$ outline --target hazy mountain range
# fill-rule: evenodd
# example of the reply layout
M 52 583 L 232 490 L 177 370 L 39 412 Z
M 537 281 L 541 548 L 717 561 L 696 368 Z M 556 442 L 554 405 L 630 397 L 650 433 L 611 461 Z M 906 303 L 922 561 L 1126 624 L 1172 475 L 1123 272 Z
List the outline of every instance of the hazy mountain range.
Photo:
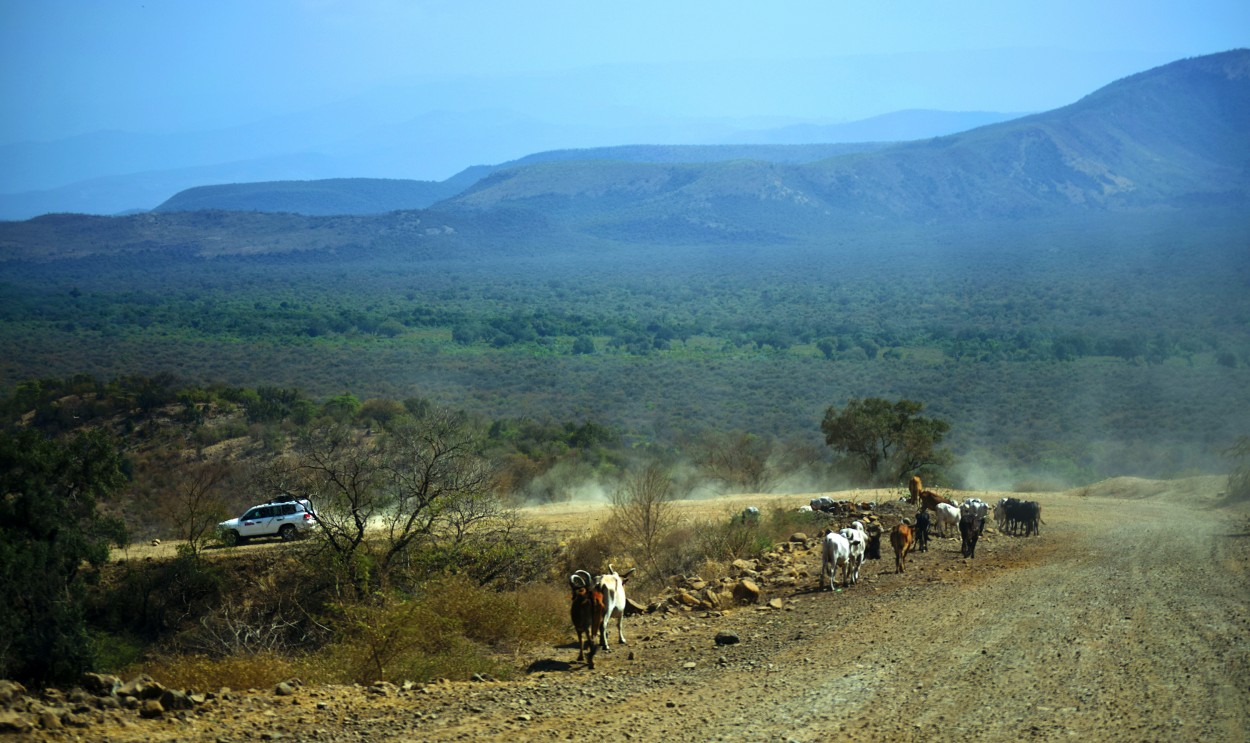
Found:
M 181 191 L 207 185 L 353 178 L 378 173 L 393 181 L 412 169 L 453 173 L 487 163 L 481 157 L 507 152 L 498 143 L 505 141 L 532 144 L 534 148 L 581 147 L 588 143 L 618 141 L 626 135 L 602 124 L 571 128 L 504 111 L 431 114 L 358 132 L 333 134 L 313 122 L 321 115 L 334 123 L 338 118 L 314 111 L 307 114 L 308 121 L 295 122 L 289 116 L 248 127 L 186 135 L 143 135 L 120 132 L 103 132 L 51 142 L 0 146 L 0 219 L 21 219 L 52 212 L 111 214 L 155 208 Z M 677 121 L 644 129 L 652 142 L 681 142 L 693 145 L 744 144 L 787 144 L 902 141 L 944 135 L 1015 117 L 1007 113 L 909 110 L 841 124 L 799 124 L 753 129 L 745 121 Z M 407 187 L 447 197 L 451 186 L 464 180 L 454 177 L 428 184 L 453 182 L 443 186 Z M 343 209 L 365 208 L 357 197 L 349 197 Z M 404 204 L 408 208 L 421 208 L 434 201 L 420 199 Z M 386 203 L 372 211 L 399 208 Z M 315 207 L 306 213 L 326 213 Z M 235 156 L 222 162 L 222 154 Z
M 1250 50 L 1235 51 L 1176 62 L 1119 80 L 1066 107 L 938 137 L 897 144 L 823 145 L 646 146 L 550 151 L 496 166 L 471 168 L 444 182 L 362 179 L 245 184 L 196 189 L 176 196 L 160 207 L 161 212 L 211 208 L 253 212 L 279 211 L 297 214 L 364 214 L 429 207 L 422 235 L 437 221 L 439 234 L 514 234 L 519 219 L 530 235 L 537 225 L 594 238 L 637 240 L 782 240 L 816 237 L 849 225 L 885 224 L 897 219 L 929 221 L 1040 216 L 1061 211 L 1169 209 L 1200 205 L 1235 206 L 1250 202 Z M 141 229 L 124 221 L 93 225 L 120 240 L 160 241 L 161 225 L 178 234 L 178 244 L 196 243 L 194 220 L 167 213 L 157 220 L 145 216 Z M 381 239 L 366 220 L 321 227 L 326 247 L 342 242 L 361 245 Z M 230 250 L 232 229 L 214 235 L 213 251 Z M 296 229 L 290 213 L 264 230 Z M 66 220 L 45 220 L 36 233 Z M 252 237 L 241 233 L 237 239 L 255 249 Z M 260 215 L 245 220 L 253 229 Z M 390 241 L 397 233 L 381 229 Z

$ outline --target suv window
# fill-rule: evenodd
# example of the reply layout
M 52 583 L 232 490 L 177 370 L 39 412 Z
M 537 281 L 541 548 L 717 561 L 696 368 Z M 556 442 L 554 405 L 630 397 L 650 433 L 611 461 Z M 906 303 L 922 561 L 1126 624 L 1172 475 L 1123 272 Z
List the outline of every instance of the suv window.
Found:
M 281 507 L 281 515 L 293 515 L 297 512 L 295 504 L 287 504 L 282 506 Z

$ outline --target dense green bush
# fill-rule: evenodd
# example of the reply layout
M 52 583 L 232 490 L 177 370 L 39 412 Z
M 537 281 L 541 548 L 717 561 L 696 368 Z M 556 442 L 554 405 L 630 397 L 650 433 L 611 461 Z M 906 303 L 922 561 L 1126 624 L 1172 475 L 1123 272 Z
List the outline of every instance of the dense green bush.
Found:
M 0 606 L 0 677 L 38 684 L 72 681 L 92 666 L 94 649 L 83 613 L 84 589 L 107 559 L 109 546 L 124 542 L 125 532 L 121 522 L 101 516 L 96 505 L 110 497 L 123 483 L 117 448 L 99 431 L 80 434 L 64 441 L 53 440 L 34 430 L 14 434 L 0 433 L 0 594 L 5 597 Z

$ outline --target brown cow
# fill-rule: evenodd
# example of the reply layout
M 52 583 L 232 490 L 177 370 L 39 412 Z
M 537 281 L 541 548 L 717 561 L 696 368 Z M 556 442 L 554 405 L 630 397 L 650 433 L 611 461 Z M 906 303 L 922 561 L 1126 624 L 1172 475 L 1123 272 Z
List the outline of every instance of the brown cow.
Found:
M 952 501 L 929 490 L 924 490 L 919 493 L 919 499 L 923 509 L 937 512 L 937 504 L 944 503 L 954 507 L 955 505 Z
M 923 490 L 923 485 L 920 476 L 912 476 L 908 484 L 911 497 L 909 502 L 912 504 L 918 503 L 920 494 Z
M 896 573 L 904 573 L 906 554 L 911 549 L 913 542 L 913 532 L 911 526 L 904 522 L 895 526 L 891 532 L 890 541 L 895 553 L 896 565 Z

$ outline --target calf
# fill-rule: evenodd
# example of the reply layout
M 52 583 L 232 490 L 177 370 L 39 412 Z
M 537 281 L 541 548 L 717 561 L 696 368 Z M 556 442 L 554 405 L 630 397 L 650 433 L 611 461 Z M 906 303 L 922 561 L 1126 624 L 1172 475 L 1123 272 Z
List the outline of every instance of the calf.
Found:
M 916 513 L 913 532 L 916 549 L 919 552 L 927 552 L 929 536 L 929 530 L 931 522 L 931 516 L 927 511 L 923 510 Z
M 829 589 L 833 590 L 834 574 L 841 565 L 843 573 L 843 585 L 845 586 L 851 555 L 849 542 L 840 534 L 831 530 L 827 529 L 823 538 L 821 568 L 818 587 L 823 588 L 827 585 Z
M 910 494 L 909 502 L 912 504 L 918 504 L 920 494 L 923 490 L 923 485 L 920 477 L 916 476 L 912 476 L 909 481 L 908 485 Z
M 570 616 L 578 637 L 579 654 L 577 660 L 586 662 L 588 668 L 594 669 L 594 658 L 597 648 L 595 641 L 595 632 L 602 634 L 603 620 L 605 609 L 603 594 L 595 589 L 588 571 L 578 570 L 569 579 L 572 591 Z
M 894 527 L 889 538 L 895 554 L 896 568 L 897 573 L 904 573 L 906 556 L 914 544 L 914 533 L 911 526 L 903 522 Z
M 849 527 L 840 530 L 839 534 L 845 538 L 849 544 L 850 550 L 850 560 L 848 564 L 848 571 L 850 575 L 850 584 L 858 583 L 858 574 L 864 558 L 868 540 L 868 536 L 861 522 L 856 521 Z
M 605 651 L 610 651 L 607 640 L 609 623 L 614 616 L 617 621 L 619 644 L 626 644 L 626 640 L 623 634 L 623 620 L 626 604 L 625 584 L 630 575 L 634 572 L 635 568 L 631 568 L 623 575 L 618 575 L 613 566 L 609 563 L 609 573 L 599 576 L 595 582 L 595 588 L 602 593 L 605 607 L 602 619 L 602 628 L 600 634 L 601 647 Z

